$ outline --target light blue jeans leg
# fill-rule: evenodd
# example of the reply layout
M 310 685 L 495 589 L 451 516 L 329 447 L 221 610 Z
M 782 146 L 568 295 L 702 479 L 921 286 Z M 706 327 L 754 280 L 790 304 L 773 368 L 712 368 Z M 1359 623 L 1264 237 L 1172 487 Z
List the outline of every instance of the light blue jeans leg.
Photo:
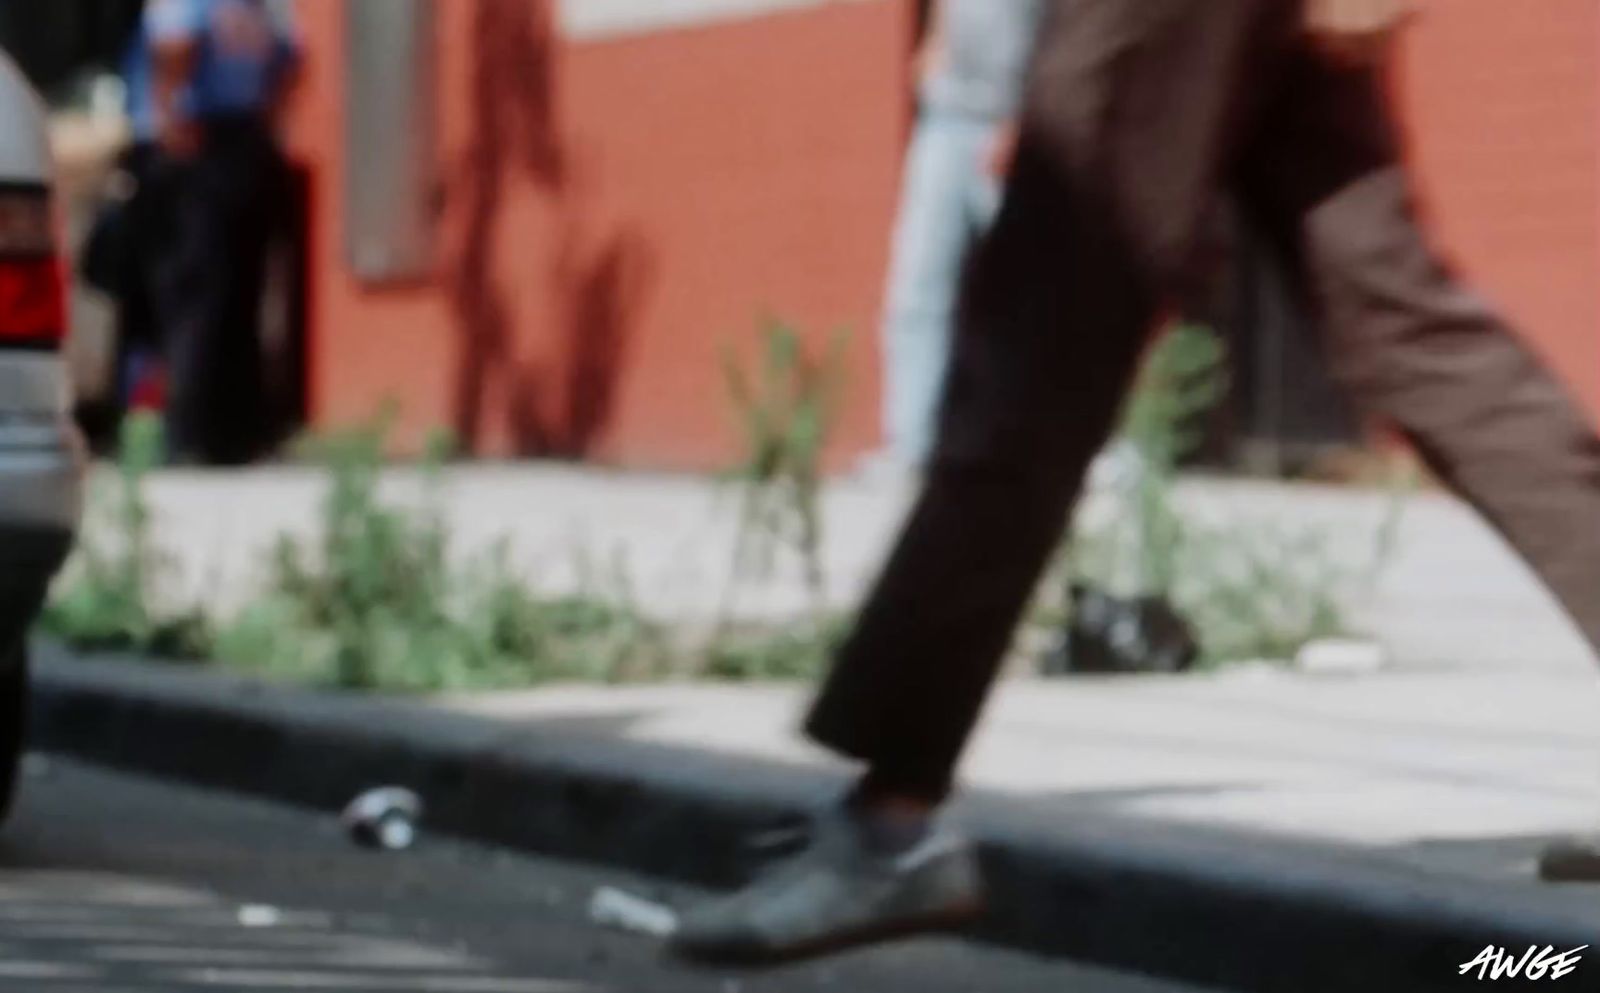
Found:
M 917 125 L 907 159 L 885 305 L 883 418 L 889 456 L 906 465 L 920 466 L 932 451 L 937 417 L 952 346 L 954 318 L 963 265 L 975 241 L 992 221 L 1000 200 L 999 186 L 987 171 L 987 158 L 996 125 L 984 120 L 948 114 L 926 114 Z

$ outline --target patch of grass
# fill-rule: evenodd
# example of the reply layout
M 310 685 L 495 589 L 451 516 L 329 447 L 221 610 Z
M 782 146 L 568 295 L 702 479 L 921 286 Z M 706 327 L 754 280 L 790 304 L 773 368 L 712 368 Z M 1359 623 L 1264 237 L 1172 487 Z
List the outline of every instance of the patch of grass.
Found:
M 442 467 L 452 448 L 446 435 L 435 436 L 422 463 L 422 499 L 410 505 L 387 499 L 378 491 L 389 418 L 302 443 L 302 453 L 326 467 L 328 486 L 315 541 L 281 537 L 270 552 L 264 588 L 236 614 L 217 622 L 197 611 L 165 612 L 157 590 L 170 571 L 171 559 L 156 546 L 146 484 L 162 458 L 161 426 L 156 419 L 140 414 L 124 423 L 118 473 L 95 490 L 77 554 L 43 614 L 42 629 L 81 650 L 130 650 L 157 657 L 210 660 L 277 678 L 318 686 L 404 692 L 525 687 L 558 680 L 613 681 L 659 678 L 671 672 L 664 634 L 635 607 L 624 568 L 569 595 L 541 596 L 514 571 L 504 543 L 458 566 L 442 510 Z
M 43 612 L 40 623 L 43 631 L 83 649 L 150 652 L 182 658 L 201 658 L 209 647 L 210 628 L 199 611 L 170 611 L 160 604 L 159 587 L 170 571 L 170 558 L 160 552 L 154 539 L 152 516 L 145 490 L 146 478 L 165 458 L 160 419 L 146 412 L 127 417 L 120 429 L 118 462 L 114 476 L 97 475 L 93 480 L 81 536 L 74 553 Z
M 1347 612 L 1352 574 L 1332 553 L 1330 536 L 1321 530 L 1260 523 L 1248 527 L 1238 525 L 1207 531 L 1191 527 L 1177 562 L 1186 575 L 1174 592 L 1174 601 L 1198 628 L 1205 665 L 1252 660 L 1291 660 L 1308 642 L 1352 634 Z
M 809 619 L 793 624 L 741 632 L 726 632 L 714 642 L 702 662 L 704 678 L 728 682 L 782 681 L 814 681 L 828 670 L 835 652 L 848 632 L 848 622 L 841 618 L 830 618 L 820 621 Z
M 637 608 L 626 563 L 619 558 L 601 567 L 587 560 L 575 592 L 543 596 L 517 573 L 505 541 L 458 564 L 443 513 L 443 466 L 452 448 L 444 434 L 434 438 L 421 465 L 421 499 L 408 503 L 384 497 L 379 485 L 389 418 L 301 443 L 300 454 L 324 467 L 329 480 L 315 539 L 280 538 L 269 553 L 263 589 L 230 618 L 211 622 L 197 611 L 169 615 L 158 607 L 157 589 L 170 570 L 170 558 L 157 547 L 146 485 L 162 457 L 161 424 L 142 414 L 124 424 L 119 471 L 97 487 L 79 551 L 44 615 L 44 630 L 85 651 L 126 650 L 158 657 L 207 660 L 289 682 L 355 690 L 409 692 L 519 688 L 559 681 L 632 682 L 682 676 L 741 681 L 811 678 L 824 664 L 843 627 L 811 619 L 774 629 L 749 629 L 720 638 L 709 653 L 690 656 L 673 650 L 667 631 Z
M 451 449 L 447 437 L 434 438 L 422 467 L 423 495 L 419 505 L 408 507 L 384 500 L 378 492 L 386 424 L 381 422 L 314 441 L 307 450 L 325 465 L 330 479 L 318 540 L 311 546 L 285 537 L 275 546 L 266 592 L 219 632 L 215 651 L 229 663 L 301 682 L 352 689 L 411 692 L 521 687 L 566 680 L 609 681 L 653 675 L 661 670 L 657 631 L 621 597 L 604 598 L 586 593 L 550 598 L 537 595 L 513 570 L 504 544 L 460 567 L 453 564 L 451 538 L 442 516 L 442 466 Z

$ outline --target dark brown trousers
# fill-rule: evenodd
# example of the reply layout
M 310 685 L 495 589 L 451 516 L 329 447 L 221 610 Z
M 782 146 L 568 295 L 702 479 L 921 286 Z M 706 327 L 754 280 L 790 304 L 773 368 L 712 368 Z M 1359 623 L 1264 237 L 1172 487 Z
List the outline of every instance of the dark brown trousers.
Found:
M 1231 195 L 1282 255 L 1323 330 L 1331 369 L 1364 409 L 1402 429 L 1436 473 L 1461 493 L 1526 557 L 1593 644 L 1600 648 L 1600 439 L 1573 399 L 1512 331 L 1453 277 L 1427 245 L 1415 218 L 1380 75 L 1324 61 L 1303 40 L 1300 0 L 1058 0 L 1045 24 L 1028 91 L 1022 141 L 1001 217 L 975 256 L 967 277 L 937 459 L 909 522 L 808 722 L 809 734 L 902 788 L 943 795 L 1032 590 L 1057 546 L 1089 461 L 1107 438 L 1152 326 L 1194 269 L 1197 230 L 1219 195 Z

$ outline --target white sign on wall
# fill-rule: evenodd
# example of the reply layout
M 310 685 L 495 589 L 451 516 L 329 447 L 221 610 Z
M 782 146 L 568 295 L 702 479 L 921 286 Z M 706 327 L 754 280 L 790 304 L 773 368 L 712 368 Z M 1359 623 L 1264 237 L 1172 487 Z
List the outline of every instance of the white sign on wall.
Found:
M 565 36 L 577 39 L 591 39 L 697 25 L 831 3 L 850 2 L 882 2 L 882 0 L 560 0 L 561 24 Z

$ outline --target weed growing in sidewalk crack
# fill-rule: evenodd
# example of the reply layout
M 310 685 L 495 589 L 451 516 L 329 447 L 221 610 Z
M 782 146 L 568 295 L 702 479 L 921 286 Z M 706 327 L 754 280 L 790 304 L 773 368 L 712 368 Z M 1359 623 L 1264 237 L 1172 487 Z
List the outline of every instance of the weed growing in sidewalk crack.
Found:
M 824 356 L 809 355 L 797 330 L 776 320 L 763 327 L 761 354 L 753 369 L 747 369 L 733 350 L 724 352 L 724 371 L 729 397 L 743 434 L 744 451 L 741 463 L 727 475 L 741 486 L 741 506 L 729 589 L 721 619 L 730 620 L 737 591 L 743 585 L 766 580 L 783 550 L 791 553 L 800 564 L 816 618 L 825 612 L 826 582 L 823 562 L 822 457 L 836 416 L 843 379 L 843 334 L 836 335 Z
M 748 366 L 731 347 L 724 352 L 724 381 L 745 448 L 740 463 L 726 475 L 740 486 L 740 508 L 728 584 L 704 658 L 705 675 L 729 680 L 809 678 L 822 669 L 842 632 L 840 623 L 828 615 L 822 499 L 822 460 L 837 413 L 844 377 L 843 349 L 848 336 L 836 333 L 823 356 L 812 356 L 794 326 L 771 319 L 761 328 L 760 353 Z M 736 618 L 739 594 L 768 580 L 784 553 L 798 562 L 810 602 L 809 616 L 802 621 L 756 631 L 740 631 Z

